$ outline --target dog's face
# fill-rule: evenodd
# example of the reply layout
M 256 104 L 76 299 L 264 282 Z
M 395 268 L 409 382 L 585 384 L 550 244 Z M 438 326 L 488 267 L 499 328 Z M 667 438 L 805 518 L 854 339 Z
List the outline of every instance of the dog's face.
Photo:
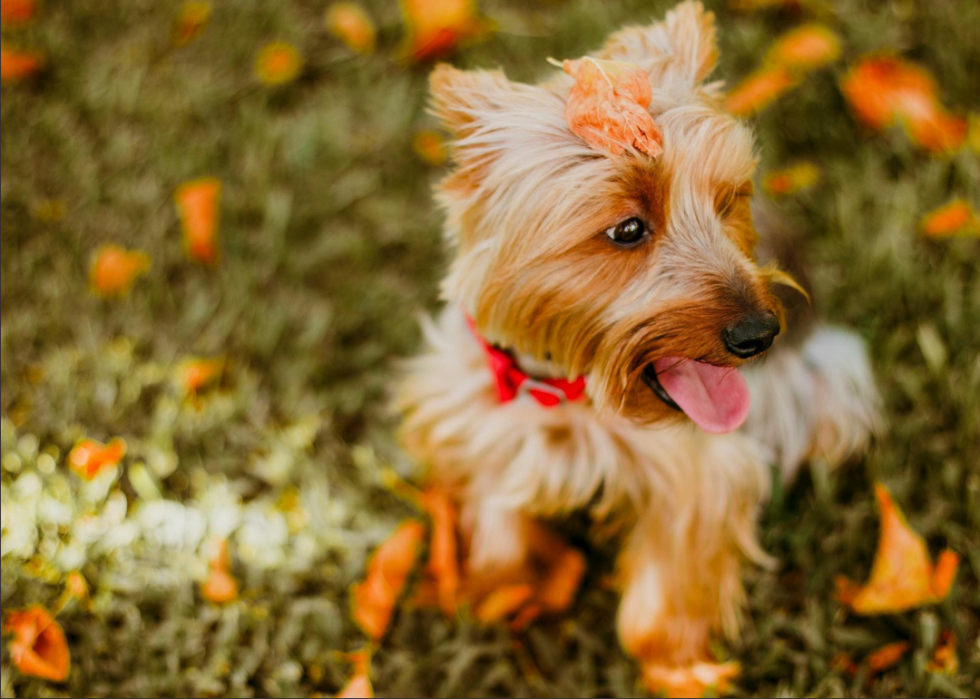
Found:
M 701 85 L 716 61 L 713 17 L 691 2 L 670 13 L 664 23 L 645 29 L 627 29 L 613 37 L 599 56 L 634 63 L 648 70 L 655 95 L 650 110 L 664 135 L 664 152 L 656 159 L 635 152 L 612 158 L 595 152 L 569 130 L 563 113 L 571 82 L 565 75 L 539 86 L 510 83 L 501 73 L 463 72 L 441 65 L 431 78 L 435 110 L 455 136 L 455 169 L 440 187 L 440 199 L 448 214 L 448 231 L 457 253 L 443 291 L 449 301 L 462 304 L 489 341 L 553 362 L 571 376 L 588 375 L 590 395 L 597 406 L 643 422 L 673 419 L 680 408 L 710 432 L 734 429 L 747 412 L 747 394 L 732 368 L 766 349 L 779 329 L 780 309 L 771 289 L 771 273 L 757 266 L 752 255 L 757 238 L 751 219 L 750 198 L 755 161 L 751 132 L 720 109 L 715 87 Z

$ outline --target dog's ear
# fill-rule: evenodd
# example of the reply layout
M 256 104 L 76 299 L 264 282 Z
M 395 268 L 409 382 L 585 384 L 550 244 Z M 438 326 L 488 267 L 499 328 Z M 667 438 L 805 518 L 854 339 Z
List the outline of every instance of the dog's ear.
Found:
M 678 98 L 695 90 L 715 68 L 719 55 L 716 40 L 715 18 L 713 13 L 705 10 L 701 2 L 687 0 L 668 13 L 663 21 L 646 27 L 628 27 L 611 36 L 599 54 L 601 58 L 631 62 L 643 68 L 650 74 L 653 87 Z
M 458 138 L 466 136 L 473 126 L 507 108 L 514 100 L 516 92 L 515 85 L 508 80 L 501 71 L 489 71 L 483 70 L 463 71 L 446 64 L 438 64 L 430 75 L 431 111 L 451 134 Z

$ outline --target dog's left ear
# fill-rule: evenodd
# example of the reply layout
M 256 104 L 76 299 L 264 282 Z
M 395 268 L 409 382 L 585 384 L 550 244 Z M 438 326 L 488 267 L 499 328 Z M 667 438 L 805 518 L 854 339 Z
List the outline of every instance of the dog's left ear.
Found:
M 517 85 L 509 81 L 501 71 L 474 70 L 464 71 L 444 63 L 436 66 L 430 76 L 430 110 L 455 138 L 465 137 L 478 125 L 508 107 L 517 95 Z
M 695 91 L 715 68 L 719 55 L 716 39 L 715 17 L 699 2 L 687 0 L 668 13 L 663 21 L 646 27 L 628 27 L 611 36 L 599 54 L 600 58 L 629 62 L 640 66 L 649 73 L 654 90 L 665 92 L 678 99 Z

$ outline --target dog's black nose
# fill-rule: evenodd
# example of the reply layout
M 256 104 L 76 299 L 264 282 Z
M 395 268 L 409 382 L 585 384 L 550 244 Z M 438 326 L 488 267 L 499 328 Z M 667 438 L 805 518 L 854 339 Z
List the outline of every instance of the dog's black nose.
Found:
M 747 316 L 734 325 L 728 328 L 723 334 L 724 343 L 729 352 L 740 358 L 745 359 L 755 356 L 769 349 L 781 329 L 779 320 L 771 310 Z

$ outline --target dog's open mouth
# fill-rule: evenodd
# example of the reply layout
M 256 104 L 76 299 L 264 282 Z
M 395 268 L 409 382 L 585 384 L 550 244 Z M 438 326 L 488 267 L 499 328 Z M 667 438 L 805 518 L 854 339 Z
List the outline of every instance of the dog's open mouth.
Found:
M 644 383 L 668 406 L 684 413 L 694 422 L 707 432 L 718 434 L 730 432 L 740 427 L 748 416 L 750 401 L 748 386 L 737 368 L 714 365 L 678 357 L 666 357 L 646 366 L 642 375 Z

